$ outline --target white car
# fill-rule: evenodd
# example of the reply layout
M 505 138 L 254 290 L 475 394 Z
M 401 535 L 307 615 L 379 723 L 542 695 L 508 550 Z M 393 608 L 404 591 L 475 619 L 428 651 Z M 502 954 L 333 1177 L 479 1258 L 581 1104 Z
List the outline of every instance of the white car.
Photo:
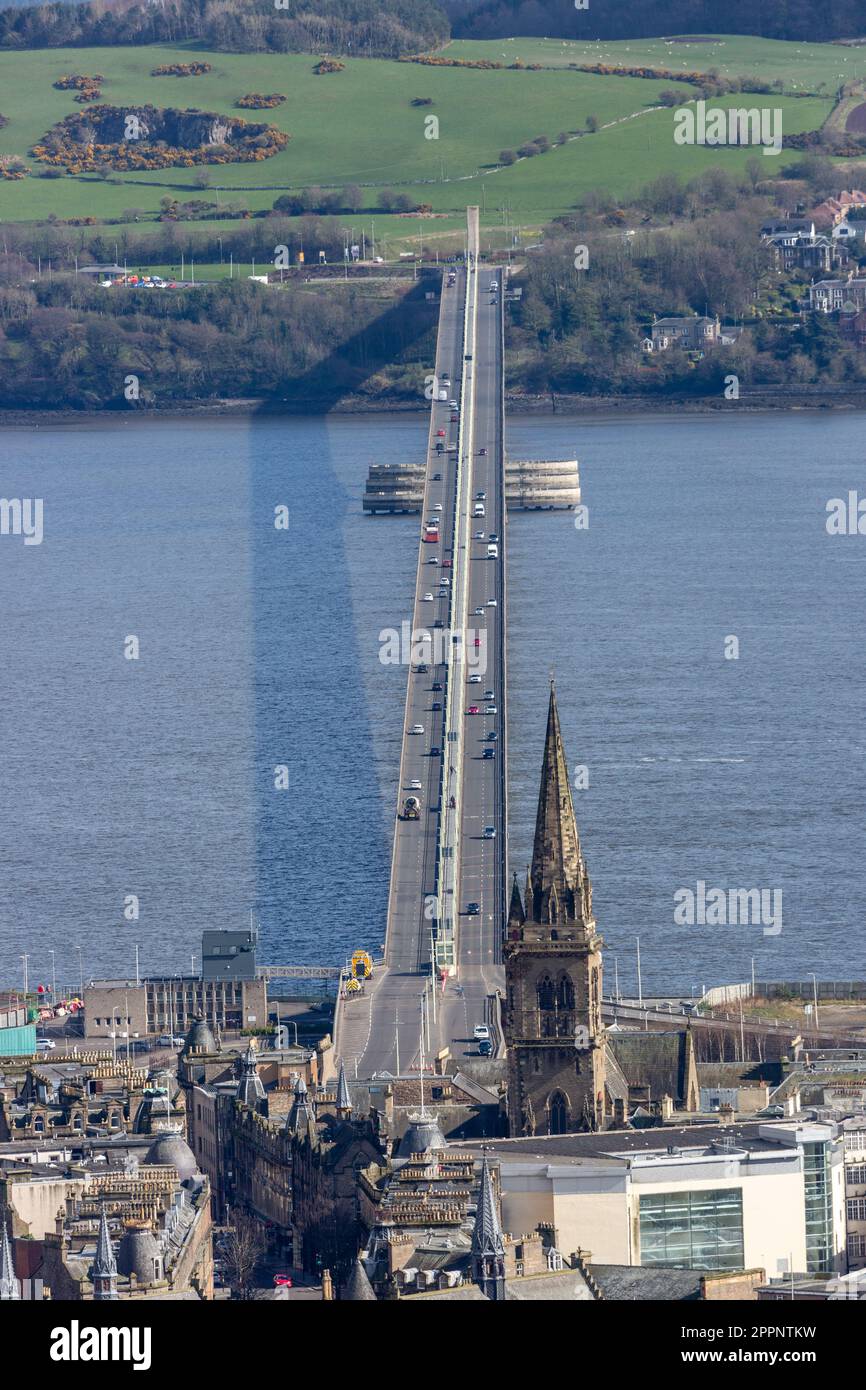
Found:
M 434 596 L 432 592 L 428 592 L 423 595 L 423 599 L 422 601 L 426 602 L 430 601 L 434 601 Z
M 439 563 L 438 557 L 434 556 L 428 557 L 427 563 L 431 565 L 438 565 Z
M 411 779 L 408 784 L 408 790 L 422 790 L 422 783 L 420 779 Z
M 443 504 L 437 502 L 434 506 L 433 510 L 439 512 L 443 511 Z
M 484 614 L 485 610 L 483 607 L 477 607 L 474 611 L 474 616 L 481 616 Z
M 496 835 L 496 831 L 495 827 L 489 825 L 484 827 L 482 834 L 482 838 L 486 840 L 490 840 L 494 839 Z
M 490 1036 L 490 1032 L 489 1027 L 485 1024 L 477 1024 L 473 1030 L 473 1035 L 475 1039 L 479 1041 L 484 1040 L 489 1040 Z
M 494 597 L 487 599 L 487 606 L 497 606 L 497 599 Z
M 473 540 L 484 541 L 484 531 L 476 531 L 473 535 Z
M 424 726 L 421 724 L 414 724 L 409 731 L 411 735 L 424 735 Z
M 472 674 L 468 679 L 468 683 L 474 684 L 481 683 L 481 676 L 478 674 Z
M 51 1039 L 41 1037 L 36 1039 L 36 1048 L 37 1052 L 47 1052 L 56 1049 L 56 1043 Z
M 495 700 L 495 695 L 493 689 L 487 689 L 483 694 L 483 698 L 492 702 Z
M 448 402 L 450 410 L 456 410 L 459 408 L 457 400 L 453 399 Z
M 495 705 L 488 705 L 485 709 L 484 714 L 490 716 L 495 716 L 497 713 L 497 709 Z

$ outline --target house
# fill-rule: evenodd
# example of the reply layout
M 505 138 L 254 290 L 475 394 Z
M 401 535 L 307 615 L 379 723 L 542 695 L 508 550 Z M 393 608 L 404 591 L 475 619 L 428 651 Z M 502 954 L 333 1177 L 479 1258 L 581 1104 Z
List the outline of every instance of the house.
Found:
M 850 217 L 842 220 L 832 229 L 831 236 L 835 244 L 841 246 L 848 246 L 854 249 L 862 251 L 866 237 L 866 219 Z
M 828 272 L 842 255 L 844 243 L 840 243 L 823 236 L 810 236 L 805 234 L 787 231 L 762 238 L 773 253 L 777 269 L 788 271 L 797 269 Z
M 694 315 L 681 317 L 675 316 L 654 319 L 649 339 L 644 339 L 644 346 L 648 340 L 652 345 L 648 350 L 654 352 L 665 351 L 672 347 L 679 347 L 690 351 L 705 350 L 719 343 L 721 336 L 721 325 L 717 316 L 713 318 Z
M 809 287 L 809 307 L 812 312 L 832 313 L 843 312 L 849 314 L 857 313 L 866 307 L 866 277 L 856 278 L 850 275 L 846 278 L 825 279 L 815 282 Z
M 845 218 L 851 209 L 866 207 L 866 192 L 858 189 L 848 191 L 841 191 L 837 196 L 826 199 L 813 209 L 812 216 L 816 224 L 820 226 L 834 226 Z

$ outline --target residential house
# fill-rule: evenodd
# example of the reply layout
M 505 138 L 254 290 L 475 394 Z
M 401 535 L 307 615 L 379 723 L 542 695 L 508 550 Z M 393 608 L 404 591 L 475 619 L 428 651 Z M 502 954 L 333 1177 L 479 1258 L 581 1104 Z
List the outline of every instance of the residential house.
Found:
M 652 345 L 648 350 L 654 352 L 665 351 L 675 346 L 690 351 L 706 350 L 718 344 L 721 337 L 721 326 L 718 317 L 711 317 L 692 315 L 690 316 L 672 316 L 654 319 L 649 339 L 644 339 L 644 346 L 648 340 Z
M 866 308 L 866 277 L 858 277 L 848 276 L 847 278 L 825 279 L 814 282 L 809 288 L 809 307 L 811 311 L 828 314 L 843 312 L 847 314 L 855 314 Z

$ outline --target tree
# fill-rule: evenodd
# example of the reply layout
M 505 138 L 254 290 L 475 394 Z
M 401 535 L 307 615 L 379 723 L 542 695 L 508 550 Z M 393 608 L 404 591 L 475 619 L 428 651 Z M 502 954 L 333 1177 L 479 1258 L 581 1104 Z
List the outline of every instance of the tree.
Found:
M 501 151 L 500 150 L 499 159 L 500 164 L 509 166 L 516 162 L 518 157 L 517 153 L 512 149 L 505 149 Z
M 363 206 L 364 196 L 363 192 L 359 185 L 355 184 L 348 184 L 341 191 L 341 200 L 343 208 L 351 212 L 356 212 Z
M 239 1223 L 224 1237 L 220 1248 L 225 1276 L 233 1299 L 239 1301 L 252 1301 L 255 1297 L 254 1275 L 256 1267 L 264 1254 L 265 1248 L 264 1241 L 255 1228 L 246 1223 Z
M 597 117 L 593 115 L 588 115 L 585 124 L 587 132 L 592 133 L 598 132 L 599 124 Z

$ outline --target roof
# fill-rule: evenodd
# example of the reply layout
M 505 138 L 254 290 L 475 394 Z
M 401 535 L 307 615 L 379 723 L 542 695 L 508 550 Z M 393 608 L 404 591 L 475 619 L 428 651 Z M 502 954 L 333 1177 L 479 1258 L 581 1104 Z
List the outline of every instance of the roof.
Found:
M 670 1147 L 689 1149 L 705 1149 L 725 1141 L 753 1150 L 778 1151 L 780 1145 L 760 1136 L 760 1130 L 772 1128 L 774 1122 L 761 1119 L 733 1124 L 706 1123 L 691 1125 L 661 1125 L 648 1128 L 576 1133 L 568 1135 L 488 1140 L 461 1139 L 459 1147 L 463 1152 L 486 1147 L 492 1160 L 502 1163 L 536 1160 L 541 1163 L 554 1163 L 558 1160 L 602 1159 L 624 1154 L 652 1151 L 664 1152 Z
M 676 1101 L 684 1097 L 687 1085 L 687 1031 L 683 1029 L 672 1032 L 624 1032 L 608 1037 L 608 1046 L 631 1087 L 648 1088 L 650 1100 L 659 1101 L 666 1094 Z
M 695 1301 L 701 1298 L 701 1272 L 689 1269 L 684 1269 L 590 1264 L 588 1268 L 598 1287 L 603 1299 L 617 1301 Z
M 481 1180 L 472 1240 L 472 1255 L 501 1255 L 505 1251 L 497 1204 L 486 1153 L 482 1161 Z

